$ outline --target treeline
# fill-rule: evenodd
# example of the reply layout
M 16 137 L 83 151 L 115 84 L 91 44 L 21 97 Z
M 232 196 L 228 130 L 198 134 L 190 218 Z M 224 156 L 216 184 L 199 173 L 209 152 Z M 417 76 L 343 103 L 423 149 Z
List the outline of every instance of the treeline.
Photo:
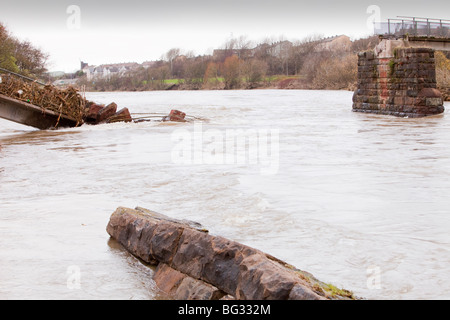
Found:
M 357 53 L 364 50 L 372 49 L 379 41 L 376 36 L 350 41 L 346 36 L 334 38 L 308 37 L 300 41 L 292 42 L 281 39 L 274 40 L 268 39 L 256 45 L 243 36 L 229 40 L 223 44 L 222 48 L 214 51 L 211 55 L 196 56 L 189 52 L 184 53 L 178 48 L 171 49 L 148 68 L 141 67 L 121 76 L 115 75 L 105 78 L 97 78 L 90 81 L 83 77 L 78 83 L 86 86 L 87 90 L 102 91 L 159 90 L 171 88 L 176 89 L 242 89 L 276 87 L 285 88 L 330 89 L 354 89 L 357 75 Z
M 4 25 L 0 21 L 0 68 L 6 69 L 13 72 L 19 73 L 23 75 L 35 78 L 41 78 L 47 70 L 46 66 L 48 55 L 32 45 L 29 41 L 22 41 L 11 35 Z

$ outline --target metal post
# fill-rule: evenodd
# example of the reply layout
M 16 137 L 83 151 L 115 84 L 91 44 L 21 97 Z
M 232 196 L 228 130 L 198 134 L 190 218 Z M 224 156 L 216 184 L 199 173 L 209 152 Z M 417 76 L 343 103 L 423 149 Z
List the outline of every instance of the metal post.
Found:
M 11 71 L 6 69 L 0 68 L 0 71 L 6 72 L 17 77 L 19 77 L 32 82 L 35 82 L 44 86 L 47 85 L 35 79 L 30 78 L 17 73 Z

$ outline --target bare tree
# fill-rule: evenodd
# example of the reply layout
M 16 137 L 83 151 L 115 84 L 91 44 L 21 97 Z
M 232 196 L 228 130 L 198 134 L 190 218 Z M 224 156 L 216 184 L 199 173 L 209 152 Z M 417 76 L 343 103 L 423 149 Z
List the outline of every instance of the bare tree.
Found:
M 189 59 L 185 62 L 185 68 L 184 77 L 185 83 L 190 85 L 196 88 L 200 88 L 203 83 L 207 67 L 207 63 L 201 56 L 197 58 L 193 58 Z
M 236 49 L 238 54 L 238 58 L 241 59 L 246 59 L 251 57 L 252 40 L 251 42 L 246 35 L 242 35 L 238 38 L 237 38 L 235 43 L 236 45 Z
M 181 53 L 181 49 L 177 48 L 171 48 L 165 55 L 165 60 L 169 62 L 170 64 L 170 75 L 173 76 L 173 62 L 180 54 Z
M 223 64 L 222 71 L 222 75 L 224 79 L 226 89 L 233 89 L 238 88 L 241 82 L 240 67 L 240 62 L 239 58 L 235 55 L 228 57 Z
M 48 54 L 43 53 L 42 51 L 34 47 L 30 42 L 26 41 L 20 41 L 15 38 L 15 46 L 14 55 L 16 59 L 16 64 L 22 73 L 27 75 L 36 76 L 41 76 L 46 70 L 45 65 L 48 58 Z
M 263 81 L 265 76 L 268 69 L 268 65 L 265 61 L 256 59 L 248 59 L 247 61 L 243 62 L 242 71 L 244 77 L 249 87 L 252 88 L 256 87 L 259 83 Z
M 368 37 L 355 40 L 352 44 L 352 51 L 355 53 L 372 49 L 374 49 L 377 44 L 379 43 L 379 39 L 378 35 L 373 35 L 375 36 L 370 36 Z
M 324 61 L 318 65 L 314 75 L 313 84 L 316 89 L 330 89 L 334 90 L 347 89 L 353 90 L 355 87 L 357 79 L 357 61 L 358 59 L 356 54 L 351 53 L 341 57 L 334 57 Z
M 320 42 L 321 36 L 319 35 L 310 35 L 302 39 L 294 42 L 292 47 L 290 48 L 290 52 L 289 56 L 292 72 L 294 74 L 299 74 L 304 67 L 305 63 L 313 57 L 317 50 L 317 48 Z

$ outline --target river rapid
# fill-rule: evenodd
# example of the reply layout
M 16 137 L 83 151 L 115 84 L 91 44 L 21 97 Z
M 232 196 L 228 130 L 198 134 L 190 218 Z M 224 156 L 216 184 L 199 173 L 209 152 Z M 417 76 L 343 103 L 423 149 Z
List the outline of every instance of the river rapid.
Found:
M 447 110 L 443 115 L 414 119 L 356 113 L 352 112 L 352 91 L 253 90 L 249 91 L 164 91 L 129 93 L 87 93 L 87 98 L 99 103 L 117 102 L 119 108 L 128 107 L 132 113 L 167 113 L 176 108 L 200 119 L 189 123 L 152 122 L 108 124 L 42 132 L 0 119 L 0 299 L 161 299 L 151 278 L 154 270 L 145 266 L 110 239 L 105 229 L 111 215 L 118 206 L 143 207 L 177 218 L 198 221 L 213 233 L 258 248 L 312 274 L 321 280 L 352 291 L 358 296 L 369 299 L 450 299 L 450 119 Z

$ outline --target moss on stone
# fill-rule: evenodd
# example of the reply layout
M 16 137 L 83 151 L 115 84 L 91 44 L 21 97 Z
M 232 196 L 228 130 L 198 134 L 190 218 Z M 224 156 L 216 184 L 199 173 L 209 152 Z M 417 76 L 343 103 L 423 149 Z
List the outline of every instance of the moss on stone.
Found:
M 395 70 L 396 64 L 395 59 L 391 59 L 388 63 L 389 71 L 389 76 L 393 76 L 395 72 Z
M 287 264 L 286 263 L 285 267 L 292 270 L 303 280 L 310 284 L 311 288 L 319 294 L 323 295 L 331 299 L 342 300 L 357 300 L 358 298 L 354 296 L 354 293 L 348 290 L 339 288 L 334 285 L 322 282 L 316 278 L 310 273 L 300 270 L 291 265 Z

